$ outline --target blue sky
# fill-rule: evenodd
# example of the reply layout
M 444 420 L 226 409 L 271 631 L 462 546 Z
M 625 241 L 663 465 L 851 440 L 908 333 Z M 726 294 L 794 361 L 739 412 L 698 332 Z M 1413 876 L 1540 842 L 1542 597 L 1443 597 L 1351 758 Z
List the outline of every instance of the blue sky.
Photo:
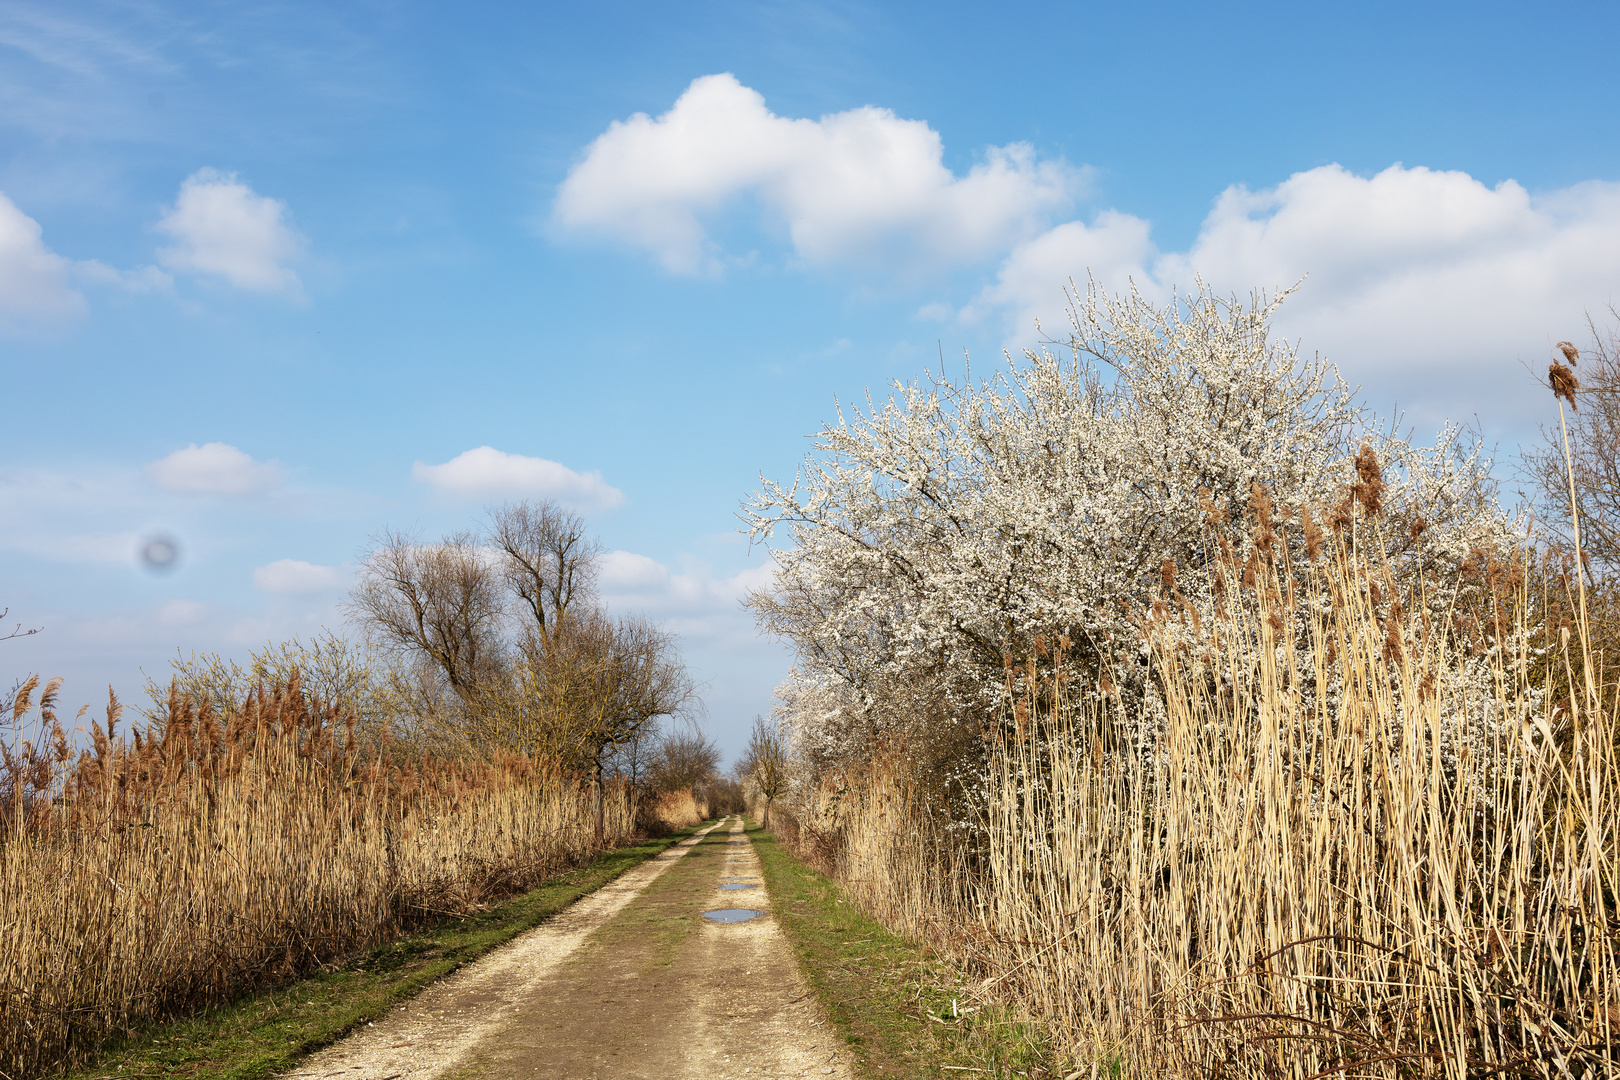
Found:
M 789 476 L 834 405 L 967 350 L 983 362 L 1062 323 L 1062 283 L 1071 275 L 1163 295 L 1200 273 L 1225 291 L 1308 282 L 1284 310 L 1282 328 L 1332 358 L 1379 410 L 1401 408 L 1419 429 L 1474 417 L 1508 455 L 1548 414 L 1529 374 L 1555 339 L 1582 335 L 1581 315 L 1620 299 L 1620 83 L 1609 50 L 1620 24 L 1614 5 L 1139 5 L 23 3 L 0 1 L 0 364 L 8 408 L 0 459 L 0 607 L 41 635 L 0 645 L 0 676 L 64 674 L 73 701 L 94 700 L 108 681 L 130 694 L 178 648 L 230 652 L 330 624 L 366 539 L 391 525 L 433 535 L 475 523 L 489 498 L 549 493 L 585 509 L 610 551 L 607 598 L 679 630 L 722 744 L 734 751 L 788 664 L 783 650 L 756 637 L 738 596 L 768 580 L 768 559 L 736 534 L 736 504 L 761 474 Z M 157 577 L 136 565 L 137 541 L 160 531 L 182 541 L 180 569 Z

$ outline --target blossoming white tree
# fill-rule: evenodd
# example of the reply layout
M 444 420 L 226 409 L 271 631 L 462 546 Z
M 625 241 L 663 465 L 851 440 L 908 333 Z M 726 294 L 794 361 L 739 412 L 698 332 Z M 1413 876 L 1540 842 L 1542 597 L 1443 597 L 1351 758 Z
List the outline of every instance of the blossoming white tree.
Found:
M 1333 366 L 1268 333 L 1268 322 L 1288 291 L 1242 302 L 1220 298 L 1200 282 L 1197 292 L 1158 307 L 1133 290 L 1119 297 L 1071 289 L 1070 339 L 1007 361 L 985 380 L 931 374 L 826 425 L 793 485 L 764 481 L 743 507 L 753 539 L 772 544 L 780 569 L 776 590 L 750 598 L 761 626 L 792 642 L 798 663 L 781 692 L 789 725 L 804 752 L 842 758 L 897 730 L 934 739 L 1001 700 L 1010 660 L 1062 652 L 1067 667 L 1102 682 L 1130 676 L 1139 654 L 1135 614 L 1178 579 L 1190 609 L 1210 603 L 1210 572 L 1222 548 L 1244 559 L 1255 546 L 1245 514 L 1258 491 L 1282 516 L 1331 513 L 1352 473 L 1357 444 L 1370 444 L 1384 471 L 1382 530 L 1396 566 L 1411 574 L 1450 568 L 1511 545 L 1513 524 L 1494 502 L 1486 460 L 1452 427 L 1430 448 L 1417 448 L 1366 413 Z

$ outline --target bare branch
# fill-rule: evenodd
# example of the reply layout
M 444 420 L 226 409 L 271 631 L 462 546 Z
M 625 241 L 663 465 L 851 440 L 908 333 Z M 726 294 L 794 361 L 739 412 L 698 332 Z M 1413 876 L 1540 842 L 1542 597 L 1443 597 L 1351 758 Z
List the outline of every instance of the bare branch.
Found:
M 515 595 L 532 618 L 542 648 L 549 648 L 552 635 L 574 605 L 593 600 L 602 545 L 588 534 L 584 519 L 550 500 L 507 503 L 490 510 L 489 541 L 505 555 L 501 568 L 503 585 Z
M 23 630 L 22 623 L 17 623 L 12 633 L 0 637 L 0 641 L 10 640 L 34 635 L 40 632 L 43 628 L 39 627 Z M 9 614 L 9 607 L 0 611 L 0 624 Z

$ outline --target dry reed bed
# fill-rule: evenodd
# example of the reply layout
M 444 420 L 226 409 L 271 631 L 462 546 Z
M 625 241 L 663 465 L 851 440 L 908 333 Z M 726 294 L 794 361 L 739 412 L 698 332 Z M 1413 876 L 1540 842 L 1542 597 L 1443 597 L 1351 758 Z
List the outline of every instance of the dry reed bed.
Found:
M 907 938 L 945 945 L 957 955 L 970 952 L 969 939 L 980 937 L 977 926 L 964 921 L 972 902 L 963 863 L 942 821 L 927 813 L 921 794 L 906 780 L 906 770 L 894 751 L 881 754 L 857 775 L 840 775 L 771 806 L 772 828 L 781 841 L 809 864 L 844 885 L 849 896 L 866 913 Z M 758 820 L 762 804 L 749 811 Z
M 641 796 L 642 813 L 667 829 L 674 830 L 700 824 L 708 818 L 708 801 L 698 799 L 690 787 L 673 791 L 656 793 L 650 796 Z
M 1168 593 L 1141 624 L 1154 675 L 1147 703 L 1080 685 L 1052 667 L 1019 671 L 1022 703 L 992 746 L 972 875 L 892 770 L 878 767 L 799 801 L 798 846 L 840 876 L 856 901 L 889 924 L 954 950 L 982 971 L 987 991 L 1024 1005 L 1084 1062 L 1122 1059 L 1132 1074 L 1201 1077 L 1615 1076 L 1620 1055 L 1620 974 L 1616 954 L 1620 877 L 1614 699 L 1602 699 L 1586 628 L 1579 619 L 1537 651 L 1524 580 L 1464 618 L 1438 594 L 1400 596 L 1368 518 L 1314 559 L 1265 558 L 1220 570 L 1225 599 L 1217 619 L 1198 621 Z M 1468 622 L 1498 631 L 1485 652 Z
M 435 916 L 457 915 L 524 888 L 593 855 L 594 813 L 589 790 L 519 758 L 476 765 L 405 756 L 359 738 L 340 710 L 306 698 L 295 676 L 288 684 L 255 694 L 224 718 L 178 694 L 171 696 L 166 723 L 119 739 L 117 702 L 91 731 L 93 747 L 76 758 L 55 716 L 56 682 L 45 687 L 35 710 L 42 737 L 7 749 L 0 784 L 0 1075 L 30 1077 L 81 1057 L 105 1037 L 147 1018 L 219 1000 L 324 964 Z M 621 843 L 632 830 L 633 811 L 624 791 L 609 788 L 605 810 L 608 844 Z M 18 720 L 32 705 L 32 682 L 16 702 Z
M 1399 602 L 1387 566 L 1348 544 L 1317 565 L 1266 565 L 1251 588 L 1232 587 L 1234 602 L 1206 633 L 1191 633 L 1164 609 L 1143 626 L 1161 677 L 1162 711 L 1151 726 L 1116 696 L 1073 707 L 1033 708 L 1025 732 L 1002 743 L 995 758 L 985 893 L 998 971 L 1090 1057 L 1120 1052 L 1130 1061 L 1193 1075 L 1608 1075 L 1620 1024 L 1613 901 L 1620 879 L 1612 711 L 1578 685 L 1555 735 L 1548 695 L 1528 684 L 1536 665 L 1525 627 L 1503 635 L 1487 661 L 1467 661 L 1468 641 L 1421 615 L 1421 597 Z

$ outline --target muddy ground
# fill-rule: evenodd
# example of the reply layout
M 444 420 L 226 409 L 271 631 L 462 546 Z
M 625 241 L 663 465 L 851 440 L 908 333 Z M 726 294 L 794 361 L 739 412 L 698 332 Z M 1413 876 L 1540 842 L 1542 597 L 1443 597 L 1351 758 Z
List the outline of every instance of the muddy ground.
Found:
M 756 854 L 735 817 L 651 860 L 488 956 L 428 989 L 389 1016 L 313 1057 L 285 1076 L 299 1080 L 463 1080 L 512 1077 L 599 1080 L 614 1078 L 749 1078 L 848 1076 L 848 1058 L 820 1020 L 785 938 L 771 916 Z M 763 909 L 762 917 L 731 924 L 711 922 L 702 912 L 726 908 Z

